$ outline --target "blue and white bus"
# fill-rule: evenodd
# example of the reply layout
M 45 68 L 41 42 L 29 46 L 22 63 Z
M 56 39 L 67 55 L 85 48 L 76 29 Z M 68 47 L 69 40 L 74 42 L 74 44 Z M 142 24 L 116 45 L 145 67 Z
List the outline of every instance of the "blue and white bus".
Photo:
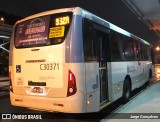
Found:
M 15 24 L 10 46 L 10 59 L 9 63 L 10 81 L 11 84 L 10 89 L 10 94 L 11 104 L 15 106 L 21 106 L 33 109 L 48 111 L 53 111 L 69 113 L 79 113 L 96 112 L 101 110 L 116 100 L 122 97 L 125 102 L 129 100 L 131 91 L 141 86 L 147 82 L 152 75 L 151 49 L 151 45 L 146 41 L 93 14 L 79 7 L 72 8 L 69 8 L 53 10 L 30 16 L 19 21 Z

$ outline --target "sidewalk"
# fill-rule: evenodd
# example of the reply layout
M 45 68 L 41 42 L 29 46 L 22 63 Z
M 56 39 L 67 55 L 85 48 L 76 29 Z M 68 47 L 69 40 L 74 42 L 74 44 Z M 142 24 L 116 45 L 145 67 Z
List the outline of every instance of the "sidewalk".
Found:
M 139 94 L 134 98 L 120 109 L 115 112 L 116 113 L 160 113 L 160 82 L 158 82 L 154 84 Z
M 109 117 L 108 117 L 101 122 L 105 122 L 107 121 L 114 122 L 136 122 L 134 121 L 151 122 L 149 121 L 159 122 L 160 120 L 160 81 L 155 76 L 152 80 L 151 78 L 151 85 L 147 88 L 142 91 L 137 95 L 132 98 L 127 104 L 123 105 L 118 110 L 114 111 L 114 113 Z M 147 118 L 148 119 L 141 118 L 145 116 L 147 117 L 147 116 L 152 118 L 152 120 Z M 154 119 L 151 117 L 158 117 L 158 119 Z M 126 118 L 126 119 L 123 118 L 127 117 Z M 137 116 L 137 120 L 136 118 Z

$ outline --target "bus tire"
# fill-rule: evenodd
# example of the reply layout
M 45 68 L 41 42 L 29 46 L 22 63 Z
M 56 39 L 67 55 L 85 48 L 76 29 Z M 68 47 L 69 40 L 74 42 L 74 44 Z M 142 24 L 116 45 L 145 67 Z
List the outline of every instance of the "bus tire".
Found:
M 126 78 L 123 85 L 123 96 L 122 97 L 123 103 L 127 103 L 129 101 L 131 94 L 131 86 L 130 82 L 128 78 Z

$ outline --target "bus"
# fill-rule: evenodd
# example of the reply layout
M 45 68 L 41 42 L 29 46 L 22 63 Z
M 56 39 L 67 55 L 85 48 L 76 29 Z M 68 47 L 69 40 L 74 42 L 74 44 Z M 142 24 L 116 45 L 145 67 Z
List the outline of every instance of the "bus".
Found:
M 122 97 L 124 102 L 128 101 L 131 95 L 131 91 L 141 86 L 149 81 L 149 79 L 152 75 L 151 46 L 148 42 L 95 15 L 79 7 L 73 7 L 71 8 L 67 8 L 48 11 L 33 15 L 16 22 L 12 35 L 10 46 L 9 75 L 10 73 L 10 98 L 12 106 L 21 106 L 36 110 L 70 113 L 83 113 L 96 112 L 100 111 L 113 102 Z

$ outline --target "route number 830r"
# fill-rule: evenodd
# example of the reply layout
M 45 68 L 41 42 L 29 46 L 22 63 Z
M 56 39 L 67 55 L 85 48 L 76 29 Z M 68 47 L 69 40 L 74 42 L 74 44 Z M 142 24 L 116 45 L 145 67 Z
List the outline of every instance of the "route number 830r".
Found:
M 59 70 L 59 64 L 57 63 L 49 63 L 45 64 L 40 64 L 40 70 Z

